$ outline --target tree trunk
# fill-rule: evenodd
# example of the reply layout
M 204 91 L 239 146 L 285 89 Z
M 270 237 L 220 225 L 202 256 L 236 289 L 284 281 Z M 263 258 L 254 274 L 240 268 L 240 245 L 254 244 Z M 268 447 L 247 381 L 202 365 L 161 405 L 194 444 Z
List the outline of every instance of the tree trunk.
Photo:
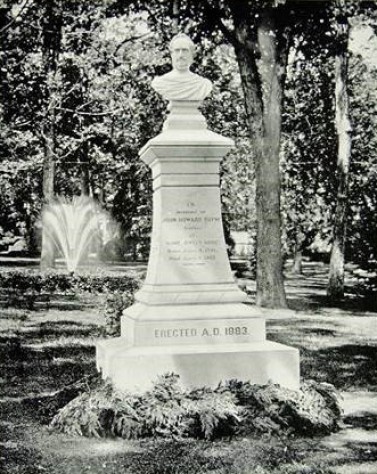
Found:
M 62 8 L 60 0 L 50 1 L 45 0 L 43 3 L 44 12 L 42 24 L 43 48 L 42 60 L 46 82 L 45 91 L 45 113 L 44 122 L 42 126 L 44 145 L 43 184 L 43 198 L 44 206 L 51 202 L 54 196 L 55 159 L 56 145 L 56 115 L 54 103 L 56 91 L 53 82 L 57 67 L 58 54 L 60 49 L 62 29 Z M 42 235 L 40 267 L 43 269 L 49 268 L 54 266 L 54 246 L 47 234 L 46 229 L 42 219 Z
M 250 34 L 245 17 L 237 17 L 235 11 L 235 33 L 238 40 L 235 47 L 245 98 L 247 115 L 250 132 L 255 149 L 256 161 L 255 165 L 257 234 L 256 253 L 256 281 L 257 286 L 256 305 L 273 308 L 285 308 L 287 305 L 283 279 L 282 266 L 280 203 L 280 190 L 279 157 L 281 126 L 281 107 L 284 64 L 281 61 L 283 57 L 283 49 L 278 47 L 278 41 L 275 35 L 276 28 L 271 12 L 266 13 L 261 20 L 256 38 L 261 56 L 258 67 L 254 48 L 251 44 Z
M 90 139 L 87 135 L 87 128 L 90 124 L 90 117 L 83 115 L 79 115 L 79 124 L 78 128 L 80 132 L 82 143 L 79 154 L 81 177 L 80 183 L 81 187 L 81 194 L 87 196 L 91 195 L 90 169 L 89 171 L 90 157 Z M 77 98 L 76 107 L 85 111 L 85 103 L 90 102 L 89 81 L 88 76 L 82 68 L 77 70 L 78 79 L 80 82 L 80 92 Z M 85 30 L 89 37 L 91 30 L 91 23 L 87 22 L 84 26 Z M 81 46 L 83 50 L 87 49 L 84 42 Z
M 346 235 L 346 222 L 348 191 L 350 158 L 351 158 L 351 127 L 349 119 L 347 83 L 348 63 L 348 45 L 350 28 L 346 19 L 342 19 L 337 23 L 338 35 L 338 48 L 335 60 L 335 81 L 336 115 L 335 119 L 338 138 L 338 149 L 337 172 L 338 185 L 333 234 L 333 242 L 330 260 L 329 279 L 327 291 L 328 297 L 334 300 L 344 298 L 344 255 Z
M 80 158 L 81 177 L 80 181 L 81 187 L 81 194 L 87 196 L 91 194 L 90 172 L 89 169 L 89 143 L 87 138 L 82 145 L 80 151 Z M 85 133 L 84 132 L 84 127 L 86 126 L 86 122 L 83 118 L 80 122 L 81 134 Z
M 173 35 L 175 35 L 179 33 L 180 24 L 179 23 L 180 3 L 182 2 L 179 0 L 173 0 L 172 5 L 172 31 Z
M 263 149 L 262 160 L 257 160 L 256 173 L 256 205 L 258 226 L 257 231 L 257 296 L 256 301 L 258 305 L 267 307 L 282 308 L 287 306 L 282 270 L 283 266 L 281 240 L 280 193 L 280 178 L 279 159 L 281 128 L 282 85 L 286 63 L 280 53 L 278 46 L 277 29 L 272 15 L 266 12 L 258 29 L 258 40 L 261 57 L 259 68 L 262 80 L 263 102 Z
M 81 194 L 86 196 L 90 196 L 91 192 L 90 181 L 90 175 L 88 167 L 89 163 L 86 161 L 82 160 L 81 163 Z
M 302 262 L 303 246 L 304 236 L 300 227 L 296 229 L 295 238 L 294 260 L 293 263 L 293 273 L 297 275 L 302 275 L 303 273 L 302 266 Z
M 43 172 L 43 207 L 47 206 L 52 200 L 54 196 L 55 157 L 54 155 L 55 145 L 55 130 L 54 117 L 50 117 L 51 113 L 47 113 L 46 122 L 44 128 L 45 151 L 44 155 Z M 53 243 L 48 236 L 43 216 L 42 217 L 42 240 L 41 247 L 40 268 L 43 270 L 54 267 L 55 263 L 55 251 Z

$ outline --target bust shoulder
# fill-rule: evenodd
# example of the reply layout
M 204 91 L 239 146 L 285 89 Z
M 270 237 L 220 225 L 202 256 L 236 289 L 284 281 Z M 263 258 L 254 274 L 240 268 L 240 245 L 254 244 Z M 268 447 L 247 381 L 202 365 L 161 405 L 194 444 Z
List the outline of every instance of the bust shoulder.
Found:
M 207 79 L 190 71 L 182 73 L 173 70 L 164 75 L 156 77 L 152 82 L 152 87 L 164 98 L 168 100 L 186 100 L 201 101 L 208 96 L 212 89 L 212 83 Z

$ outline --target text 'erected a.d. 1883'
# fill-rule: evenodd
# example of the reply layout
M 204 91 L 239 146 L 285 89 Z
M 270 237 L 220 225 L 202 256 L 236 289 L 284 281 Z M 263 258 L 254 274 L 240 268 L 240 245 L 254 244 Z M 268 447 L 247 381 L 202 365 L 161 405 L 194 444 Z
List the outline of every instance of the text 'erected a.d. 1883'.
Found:
M 222 327 L 196 328 L 179 328 L 159 329 L 155 329 L 154 334 L 155 338 L 186 338 L 202 336 L 202 337 L 231 336 L 246 336 L 250 334 L 248 328 L 245 326 L 228 326 Z

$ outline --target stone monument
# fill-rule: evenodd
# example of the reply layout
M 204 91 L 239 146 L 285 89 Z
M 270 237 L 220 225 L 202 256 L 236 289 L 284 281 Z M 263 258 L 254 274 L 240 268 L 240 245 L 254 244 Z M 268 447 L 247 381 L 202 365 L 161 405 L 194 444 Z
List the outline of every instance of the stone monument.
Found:
M 198 109 L 202 101 L 212 90 L 211 82 L 190 71 L 195 47 L 186 35 L 180 34 L 173 38 L 170 47 L 174 71 L 154 79 L 151 86 L 169 102 L 170 113 L 164 124 L 162 133 L 148 142 L 140 151 L 140 157 L 151 168 L 153 177 L 153 225 L 150 255 L 145 283 L 136 296 L 136 303 L 124 311 L 121 327 L 121 337 L 99 343 L 97 347 L 97 364 L 104 378 L 109 378 L 118 389 L 138 392 L 148 389 L 158 376 L 170 372 L 178 374 L 183 385 L 187 387 L 204 386 L 217 386 L 220 381 L 237 379 L 265 385 L 269 380 L 296 390 L 299 386 L 299 357 L 297 349 L 266 340 L 265 320 L 260 309 L 244 303 L 247 298 L 235 283 L 227 255 L 222 225 L 219 182 L 219 166 L 222 159 L 233 145 L 231 140 L 208 130 L 205 119 Z

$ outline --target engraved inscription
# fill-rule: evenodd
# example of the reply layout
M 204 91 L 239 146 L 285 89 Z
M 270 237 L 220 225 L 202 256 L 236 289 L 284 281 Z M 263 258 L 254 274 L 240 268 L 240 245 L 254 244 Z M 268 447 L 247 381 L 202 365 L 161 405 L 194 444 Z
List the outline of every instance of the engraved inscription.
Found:
M 218 226 L 221 222 L 221 218 L 213 215 L 207 215 L 207 209 L 198 209 L 194 202 L 188 201 L 185 208 L 181 208 L 174 211 L 164 218 L 162 222 L 166 225 L 168 231 L 170 224 L 172 227 L 171 232 L 176 235 L 174 239 L 166 239 L 165 246 L 168 260 L 172 262 L 176 262 L 185 267 L 194 267 L 206 265 L 216 261 L 221 245 L 220 239 L 209 239 L 205 237 L 209 231 L 209 226 Z M 182 238 L 177 238 L 179 233 Z
M 223 327 L 191 328 L 180 328 L 158 329 L 154 329 L 154 337 L 159 339 L 176 338 L 187 338 L 199 336 L 204 337 L 229 336 L 249 336 L 250 334 L 249 330 L 247 326 L 227 326 Z
M 197 336 L 197 329 L 195 328 L 184 328 L 182 329 L 174 328 L 172 329 L 155 329 L 154 334 L 156 339 L 157 338 L 169 338 L 186 337 L 190 337 Z
M 248 331 L 247 327 L 243 326 L 242 327 L 238 326 L 234 327 L 226 327 L 225 330 L 225 335 L 233 336 L 234 335 L 248 335 Z

